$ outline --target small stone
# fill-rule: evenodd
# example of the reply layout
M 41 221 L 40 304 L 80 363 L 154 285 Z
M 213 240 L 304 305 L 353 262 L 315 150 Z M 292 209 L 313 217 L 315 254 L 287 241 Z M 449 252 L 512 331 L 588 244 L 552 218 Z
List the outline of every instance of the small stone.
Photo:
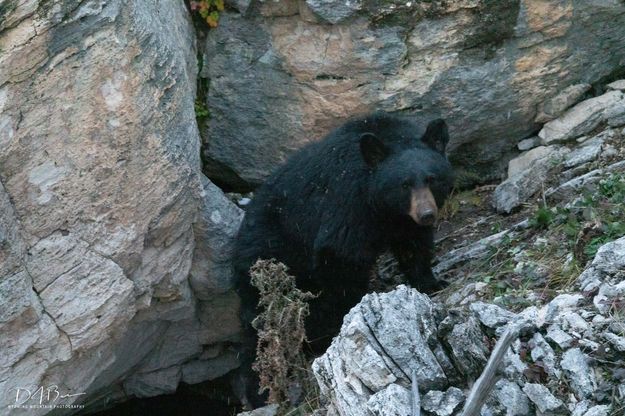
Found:
M 579 348 L 574 348 L 566 351 L 563 355 L 560 364 L 568 380 L 572 390 L 580 398 L 591 398 L 596 388 L 596 383 L 594 373 L 589 366 L 587 362 L 587 358 Z
M 540 139 L 538 136 L 536 136 L 522 140 L 517 144 L 517 148 L 521 151 L 526 151 L 531 149 L 539 145 L 540 143 Z
M 515 314 L 512 313 L 496 305 L 480 302 L 475 302 L 470 305 L 471 311 L 475 314 L 482 324 L 490 328 L 496 328 L 507 324 L 515 318 Z
M 562 325 L 563 329 L 577 332 L 582 334 L 590 330 L 589 324 L 577 313 L 571 311 L 567 311 L 558 316 L 558 320 Z
M 454 412 L 465 399 L 464 393 L 459 388 L 451 387 L 445 392 L 439 391 L 429 391 L 422 399 L 421 404 L 422 408 L 428 412 L 438 416 L 451 416 Z
M 557 315 L 561 314 L 565 311 L 577 308 L 577 307 L 583 300 L 583 295 L 579 294 L 561 294 L 551 300 L 547 306 L 547 312 L 545 318 L 547 322 L 553 321 Z
M 279 409 L 279 405 L 277 404 L 272 404 L 270 405 L 259 408 L 256 409 L 252 411 L 244 412 L 237 414 L 237 416 L 276 416 Z
M 579 339 L 577 343 L 580 347 L 584 347 L 585 349 L 593 351 L 593 352 L 598 350 L 599 349 L 601 345 L 598 343 L 589 339 Z
M 618 80 L 611 83 L 606 86 L 608 90 L 616 90 L 625 91 L 625 79 L 621 79 L 623 80 Z
M 530 414 L 529 402 L 528 397 L 524 394 L 519 386 L 515 383 L 505 379 L 502 379 L 497 382 L 495 386 L 495 395 L 500 404 L 506 409 L 506 416 L 524 416 Z
M 247 206 L 251 201 L 251 199 L 246 197 L 242 197 L 237 203 L 240 207 Z
M 596 405 L 588 410 L 583 416 L 608 416 L 610 411 L 610 406 L 608 405 Z
M 567 332 L 563 331 L 559 326 L 555 325 L 550 325 L 547 330 L 546 338 L 552 341 L 556 344 L 562 349 L 565 349 L 571 346 L 574 338 L 570 336 Z
M 601 153 L 604 140 L 600 137 L 596 137 L 585 142 L 583 146 L 574 150 L 566 156 L 563 164 L 567 168 L 575 167 L 584 163 L 592 161 L 598 158 Z
M 554 350 L 551 347 L 545 340 L 540 333 L 536 332 L 533 337 L 530 344 L 531 348 L 530 354 L 534 362 L 541 361 L 546 372 L 550 375 L 559 378 L 561 372 L 556 367 L 556 358 Z
M 625 338 L 609 332 L 606 332 L 601 335 L 618 351 L 621 352 L 625 352 Z
M 604 116 L 607 122 L 610 127 L 617 127 L 625 124 L 625 100 L 623 100 L 606 110 Z
M 592 404 L 593 403 L 588 400 L 582 400 L 574 404 L 570 404 L 568 408 L 572 408 L 572 411 L 571 416 L 584 416 L 586 412 Z
M 548 388 L 540 384 L 526 383 L 522 390 L 536 406 L 541 413 L 554 412 L 564 412 L 565 407 L 563 402 L 551 393 Z
M 373 416 L 399 416 L 408 415 L 410 411 L 411 401 L 411 395 L 409 390 L 394 383 L 384 389 L 372 395 L 367 402 L 366 406 Z

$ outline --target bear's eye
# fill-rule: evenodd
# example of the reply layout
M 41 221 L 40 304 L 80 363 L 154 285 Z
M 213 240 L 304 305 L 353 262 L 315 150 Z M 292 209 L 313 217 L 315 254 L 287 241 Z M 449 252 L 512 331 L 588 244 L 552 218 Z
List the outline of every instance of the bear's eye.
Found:
M 402 183 L 402 187 L 403 189 L 407 189 L 411 188 L 411 182 L 408 180 L 407 180 Z
M 425 179 L 426 184 L 431 184 L 436 181 L 434 175 L 427 175 Z

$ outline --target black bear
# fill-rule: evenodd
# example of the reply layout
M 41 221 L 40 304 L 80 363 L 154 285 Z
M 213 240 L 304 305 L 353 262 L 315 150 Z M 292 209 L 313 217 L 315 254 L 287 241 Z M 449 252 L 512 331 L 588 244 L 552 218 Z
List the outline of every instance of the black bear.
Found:
M 440 118 L 425 124 L 383 113 L 376 113 L 346 123 L 320 141 L 309 144 L 297 152 L 256 191 L 239 232 L 235 256 L 236 283 L 242 302 L 242 320 L 248 331 L 253 331 L 249 325 L 256 313 L 257 293 L 249 282 L 248 268 L 258 259 L 274 258 L 288 266 L 300 289 L 320 294 L 310 305 L 311 314 L 306 323 L 307 336 L 312 343 L 324 348 L 337 333 L 344 315 L 366 294 L 369 279 L 377 258 L 384 251 L 391 250 L 409 284 L 421 291 L 431 292 L 441 288 L 431 271 L 433 244 L 433 226 L 439 209 L 452 188 L 453 172 L 444 152 L 448 139 L 447 125 Z

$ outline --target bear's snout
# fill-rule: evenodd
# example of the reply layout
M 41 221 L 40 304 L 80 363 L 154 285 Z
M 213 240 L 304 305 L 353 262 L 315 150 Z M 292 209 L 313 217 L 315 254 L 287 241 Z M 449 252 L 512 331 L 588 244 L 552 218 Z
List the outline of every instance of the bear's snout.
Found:
M 410 206 L 408 214 L 417 224 L 424 226 L 429 226 L 433 225 L 437 218 L 438 210 L 434 197 L 431 191 L 428 187 L 422 187 L 424 188 L 413 189 L 411 196 Z

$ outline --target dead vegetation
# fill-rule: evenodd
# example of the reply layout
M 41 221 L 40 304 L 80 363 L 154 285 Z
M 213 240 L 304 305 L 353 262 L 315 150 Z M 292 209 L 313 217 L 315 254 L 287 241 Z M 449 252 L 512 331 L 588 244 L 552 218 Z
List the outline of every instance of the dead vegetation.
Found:
M 268 391 L 269 395 L 268 402 L 280 404 L 280 415 L 290 415 L 309 414 L 298 412 L 318 407 L 316 387 L 310 371 L 310 366 L 303 351 L 303 347 L 306 341 L 305 320 L 309 313 L 308 301 L 315 296 L 309 292 L 302 292 L 295 286 L 295 278 L 289 274 L 287 266 L 272 259 L 273 260 L 259 260 L 250 270 L 251 282 L 259 291 L 259 314 L 252 324 L 258 332 L 257 355 L 253 368 L 259 375 L 261 391 Z

